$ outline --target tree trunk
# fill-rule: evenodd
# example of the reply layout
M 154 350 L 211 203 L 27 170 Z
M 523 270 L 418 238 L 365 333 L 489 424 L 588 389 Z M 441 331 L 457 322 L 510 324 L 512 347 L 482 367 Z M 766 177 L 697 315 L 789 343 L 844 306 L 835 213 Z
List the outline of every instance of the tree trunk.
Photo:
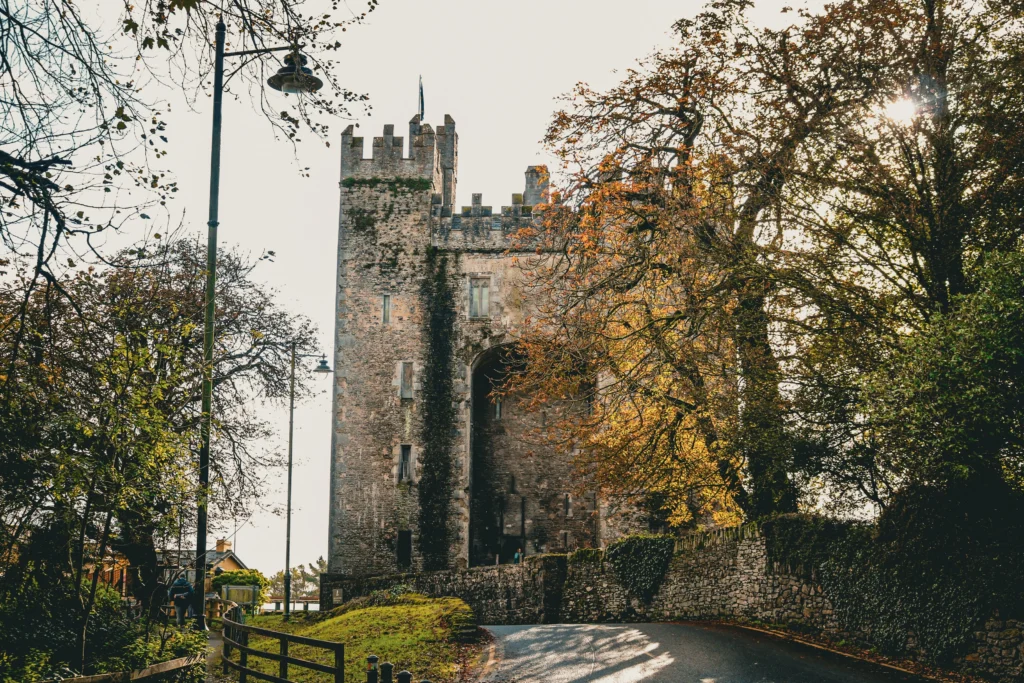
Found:
M 135 579 L 131 585 L 131 594 L 143 605 L 144 613 L 152 617 L 157 616 L 163 600 L 165 587 L 160 583 L 161 576 L 158 565 L 156 542 L 154 536 L 155 527 L 147 515 L 130 510 L 119 511 L 118 517 L 122 531 L 122 537 L 112 544 L 115 550 L 124 555 L 135 575 Z
M 112 511 L 108 511 L 106 515 L 103 532 L 101 537 L 97 555 L 94 565 L 94 573 L 88 597 L 83 606 L 82 622 L 79 636 L 78 651 L 80 655 L 79 664 L 79 671 L 84 674 L 86 658 L 86 642 L 89 617 L 95 604 L 99 575 L 108 543 L 113 515 Z M 76 590 L 80 591 L 81 587 L 76 585 Z

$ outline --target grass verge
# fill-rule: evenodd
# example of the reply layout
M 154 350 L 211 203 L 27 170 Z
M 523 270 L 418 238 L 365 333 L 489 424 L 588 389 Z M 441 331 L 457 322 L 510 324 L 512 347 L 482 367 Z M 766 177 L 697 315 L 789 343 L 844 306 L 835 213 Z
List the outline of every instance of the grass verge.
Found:
M 394 673 L 407 669 L 413 673 L 413 680 L 428 679 L 435 683 L 453 682 L 467 679 L 467 662 L 474 661 L 477 644 L 463 642 L 473 618 L 470 608 L 459 598 L 430 598 L 417 594 L 409 593 L 384 599 L 356 600 L 325 614 L 293 615 L 291 622 L 284 622 L 280 614 L 249 618 L 246 623 L 263 628 L 345 644 L 345 683 L 361 683 L 365 680 L 366 658 L 372 654 L 395 665 Z M 289 653 L 292 657 L 333 665 L 333 654 L 326 650 L 291 643 Z M 299 683 L 311 683 L 330 680 L 330 676 L 291 665 L 288 679 Z M 250 655 L 249 667 L 277 676 L 278 663 Z M 254 636 L 250 640 L 251 648 L 277 653 L 277 639 Z

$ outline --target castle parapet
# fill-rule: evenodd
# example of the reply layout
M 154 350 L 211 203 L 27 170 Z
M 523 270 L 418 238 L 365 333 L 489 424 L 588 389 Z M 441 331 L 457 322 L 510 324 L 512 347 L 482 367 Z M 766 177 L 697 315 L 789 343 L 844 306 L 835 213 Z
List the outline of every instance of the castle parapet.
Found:
M 418 115 L 410 125 L 410 139 L 408 156 L 405 155 L 405 138 L 394 135 L 394 124 L 384 125 L 382 136 L 373 137 L 370 158 L 364 157 L 364 138 L 354 134 L 354 126 L 350 125 L 343 131 L 341 138 L 341 178 L 381 178 L 410 177 L 430 179 L 436 188 L 440 188 L 443 182 L 441 156 L 432 127 L 428 124 L 419 124 Z
M 452 207 L 445 204 L 440 194 L 434 194 L 432 201 L 432 245 L 455 251 L 501 251 L 527 248 L 519 231 L 535 224 L 539 219 L 539 212 L 530 201 L 535 200 L 538 205 L 547 200 L 548 173 L 546 166 L 529 166 L 526 172 L 526 187 L 524 192 L 512 194 L 511 205 L 501 207 L 500 213 L 495 213 L 492 206 L 484 205 L 481 193 L 471 194 L 471 205 L 462 207 L 459 213 L 453 212 Z

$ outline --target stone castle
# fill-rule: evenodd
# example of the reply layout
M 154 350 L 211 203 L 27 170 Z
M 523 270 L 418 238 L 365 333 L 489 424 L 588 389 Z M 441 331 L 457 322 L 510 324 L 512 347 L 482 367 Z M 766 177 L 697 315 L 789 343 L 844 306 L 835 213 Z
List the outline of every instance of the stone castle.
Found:
M 521 291 L 522 273 L 515 267 L 513 234 L 536 219 L 534 208 L 543 202 L 547 184 L 547 168 L 533 165 L 525 171 L 525 189 L 497 212 L 482 203 L 480 194 L 472 194 L 472 205 L 455 212 L 458 146 L 455 121 L 449 116 L 435 129 L 415 116 L 409 124 L 408 149 L 390 124 L 372 143 L 372 156 L 364 157 L 364 138 L 354 136 L 351 125 L 342 135 L 340 207 L 329 538 L 329 573 L 344 576 L 363 576 L 423 569 L 418 523 L 422 452 L 431 435 L 425 433 L 424 370 L 427 366 L 431 315 L 423 292 L 431 256 L 446 258 L 451 327 L 440 331 L 454 342 L 454 355 L 447 366 L 455 418 L 450 427 L 454 483 L 450 486 L 451 524 L 450 567 L 464 567 L 509 562 L 520 547 L 526 555 L 601 544 L 601 517 L 595 495 L 578 495 L 569 458 L 539 443 L 530 434 L 548 418 L 545 411 L 526 412 L 514 397 L 498 398 L 491 391 L 506 373 L 517 331 L 531 310 Z M 556 405 L 550 410 L 571 410 L 572 406 Z

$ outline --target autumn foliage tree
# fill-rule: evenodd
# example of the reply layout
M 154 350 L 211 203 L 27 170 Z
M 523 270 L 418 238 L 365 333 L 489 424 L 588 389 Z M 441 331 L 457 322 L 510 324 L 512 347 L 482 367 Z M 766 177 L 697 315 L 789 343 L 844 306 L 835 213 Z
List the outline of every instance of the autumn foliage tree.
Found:
M 741 512 L 755 516 L 795 509 L 796 497 L 790 478 L 791 448 L 778 347 L 773 345 L 772 270 L 783 239 L 780 202 L 791 174 L 818 139 L 833 135 L 845 115 L 865 101 L 874 74 L 886 64 L 880 50 L 832 18 L 806 17 L 801 27 L 778 31 L 753 27 L 746 15 L 748 3 L 720 2 L 694 20 L 678 22 L 679 47 L 652 57 L 615 89 L 600 94 L 581 85 L 555 119 L 546 138 L 565 163 L 568 178 L 559 204 L 547 212 L 540 238 L 550 252 L 532 265 L 533 285 L 544 304 L 535 322 L 538 334 L 527 343 L 532 357 L 517 381 L 540 396 L 565 393 L 563 382 L 576 371 L 595 378 L 595 419 L 583 425 L 563 424 L 565 441 L 579 447 L 602 481 L 623 481 L 622 493 L 665 490 L 677 521 L 689 519 L 694 512 Z M 861 58 L 855 73 L 834 71 L 825 65 L 855 50 Z M 616 477 L 600 476 L 612 468 Z
M 547 437 L 576 453 L 580 466 L 609 492 L 635 501 L 657 495 L 675 523 L 795 511 L 799 499 L 827 489 L 832 498 L 883 503 L 906 474 L 887 467 L 863 392 L 863 376 L 884 366 L 931 314 L 955 308 L 957 295 L 971 290 L 974 266 L 990 252 L 1019 249 L 1020 138 L 1013 84 L 1020 78 L 1020 6 L 952 0 L 847 0 L 817 13 L 801 12 L 782 30 L 754 26 L 746 0 L 723 0 L 676 26 L 678 46 L 654 54 L 607 92 L 578 86 L 551 124 L 546 140 L 563 162 L 558 190 L 539 229 L 523 235 L 524 242 L 539 245 L 537 257 L 523 260 L 532 295 L 540 307 L 523 341 L 527 359 L 509 387 L 543 400 L 573 396 L 592 405 L 589 419 L 550 424 Z

